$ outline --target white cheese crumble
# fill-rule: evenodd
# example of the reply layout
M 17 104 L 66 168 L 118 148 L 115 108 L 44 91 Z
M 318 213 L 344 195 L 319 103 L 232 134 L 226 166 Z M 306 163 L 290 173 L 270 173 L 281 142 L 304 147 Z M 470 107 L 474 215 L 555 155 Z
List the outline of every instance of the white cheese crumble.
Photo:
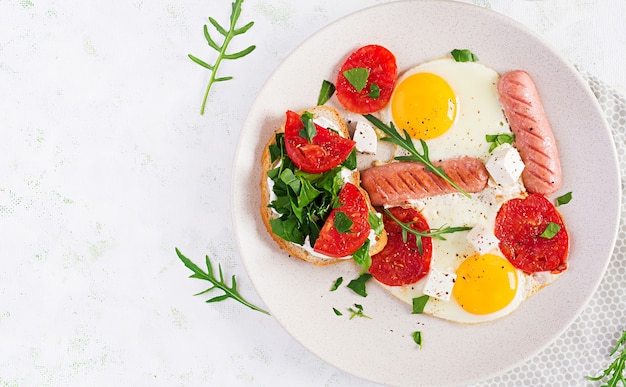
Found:
M 375 154 L 377 150 L 377 143 L 378 139 L 375 131 L 373 127 L 369 124 L 365 122 L 361 121 L 357 121 L 355 127 L 353 138 L 357 151 L 370 154 Z
M 334 131 L 338 131 L 339 129 L 334 122 L 322 116 L 318 116 L 320 117 L 315 117 L 313 120 L 314 123 L 324 128 L 334 130 Z
M 497 147 L 492 153 L 486 164 L 486 168 L 493 179 L 498 184 L 504 186 L 515 184 L 518 180 L 524 168 L 524 164 L 517 150 L 509 144 L 504 144 Z
M 471 229 L 467 234 L 467 239 L 474 248 L 474 250 L 478 252 L 482 255 L 487 253 L 497 248 L 499 244 L 498 238 L 494 235 L 493 231 L 483 224 L 478 224 Z
M 453 287 L 456 280 L 456 274 L 439 271 L 438 269 L 431 267 L 431 268 L 425 282 L 423 292 L 426 295 L 445 301 L 449 301 L 450 299 Z

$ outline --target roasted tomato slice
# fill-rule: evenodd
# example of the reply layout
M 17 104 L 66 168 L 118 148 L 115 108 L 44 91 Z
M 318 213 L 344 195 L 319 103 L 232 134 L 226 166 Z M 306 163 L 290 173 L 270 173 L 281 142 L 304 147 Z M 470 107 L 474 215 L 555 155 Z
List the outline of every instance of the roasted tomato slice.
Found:
M 532 194 L 522 199 L 513 199 L 503 204 L 496 217 L 495 224 L 495 235 L 500 241 L 500 249 L 513 266 L 527 273 L 546 271 L 558 273 L 567 268 L 566 260 L 569 248 L 569 237 L 563 221 L 553 204 L 544 196 L 540 194 Z M 557 233 L 547 237 L 542 235 L 550 223 L 557 224 L 559 228 Z
M 344 162 L 350 154 L 355 144 L 353 140 L 342 137 L 336 133 L 320 126 L 316 124 L 317 133 L 310 141 L 299 134 L 304 127 L 301 116 L 292 111 L 287 111 L 286 116 L 285 129 L 285 145 L 288 156 L 299 169 L 309 173 L 322 173 L 328 171 Z
M 397 66 L 395 57 L 390 51 L 383 47 L 378 45 L 368 45 L 358 49 L 350 55 L 342 65 L 337 77 L 336 84 L 336 95 L 340 103 L 349 111 L 360 114 L 365 114 L 375 112 L 382 109 L 389 102 L 395 83 L 397 75 Z M 356 68 L 363 68 L 368 70 L 369 74 L 365 87 L 359 91 L 351 83 L 344 75 L 344 72 Z
M 331 211 L 320 232 L 319 236 L 314 245 L 314 251 L 336 258 L 350 256 L 362 246 L 368 238 L 371 228 L 368 221 L 369 207 L 363 194 L 358 187 L 350 183 L 346 183 L 339 194 L 339 199 L 340 205 Z
M 387 243 L 381 252 L 372 256 L 372 264 L 369 270 L 375 279 L 384 284 L 391 286 L 400 286 L 415 283 L 429 272 L 432 255 L 432 237 L 421 237 L 422 247 L 421 254 L 416 242 L 415 234 L 407 233 L 406 244 L 403 239 L 401 227 L 395 221 L 385 214 L 383 214 L 384 227 L 388 237 Z M 419 211 L 411 208 L 394 207 L 389 209 L 392 215 L 403 223 L 411 223 L 410 227 L 417 231 L 424 232 L 429 230 L 429 226 L 426 220 Z

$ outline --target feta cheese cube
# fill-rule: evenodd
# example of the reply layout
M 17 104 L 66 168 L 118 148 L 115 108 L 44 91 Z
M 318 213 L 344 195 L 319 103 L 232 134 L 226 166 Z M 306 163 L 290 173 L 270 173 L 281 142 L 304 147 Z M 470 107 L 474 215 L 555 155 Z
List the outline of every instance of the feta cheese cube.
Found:
M 356 146 L 357 151 L 364 153 L 375 154 L 377 150 L 377 143 L 378 139 L 373 127 L 368 123 L 361 121 L 356 122 L 355 130 L 353 135 L 353 139 L 356 143 L 355 148 Z
M 524 164 L 517 150 L 509 144 L 504 144 L 495 148 L 486 164 L 486 168 L 493 179 L 498 184 L 504 186 L 511 185 L 517 182 L 524 168 Z
M 498 238 L 494 235 L 493 230 L 487 227 L 483 224 L 478 224 L 471 229 L 467 234 L 467 238 L 470 243 L 479 254 L 483 255 L 498 247 L 499 242 Z
M 424 286 L 423 293 L 429 296 L 445 301 L 449 301 L 450 299 L 453 287 L 456 280 L 456 274 L 439 271 L 438 269 L 431 267 Z

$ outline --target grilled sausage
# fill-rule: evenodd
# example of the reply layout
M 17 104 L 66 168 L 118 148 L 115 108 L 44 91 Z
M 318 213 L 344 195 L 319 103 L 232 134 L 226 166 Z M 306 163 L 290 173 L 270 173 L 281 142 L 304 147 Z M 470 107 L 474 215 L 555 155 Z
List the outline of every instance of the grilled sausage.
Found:
M 443 179 L 435 174 L 426 170 L 425 166 L 418 162 L 394 162 L 373 167 L 361 171 L 361 185 L 368 192 L 371 202 L 374 206 L 397 206 L 407 204 L 411 201 L 428 197 L 456 192 L 456 189 Z M 434 164 L 442 167 L 447 176 L 464 190 L 469 193 L 479 192 L 486 187 L 489 175 L 482 161 L 478 159 L 469 157 L 464 157 L 448 160 Z
M 522 176 L 523 182 L 528 192 L 542 194 L 548 197 L 560 188 L 562 180 L 560 162 L 556 143 L 551 126 L 545 114 L 537 88 L 528 73 L 520 70 L 516 70 L 504 74 L 498 81 L 497 89 L 500 101 L 512 131 L 515 136 L 515 145 L 525 166 Z

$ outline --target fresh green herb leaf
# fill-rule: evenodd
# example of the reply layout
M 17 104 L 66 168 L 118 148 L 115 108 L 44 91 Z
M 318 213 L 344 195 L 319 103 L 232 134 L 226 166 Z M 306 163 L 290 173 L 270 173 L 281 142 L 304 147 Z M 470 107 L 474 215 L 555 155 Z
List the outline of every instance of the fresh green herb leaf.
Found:
M 551 239 L 560 231 L 561 227 L 560 225 L 552 222 L 549 222 L 549 223 L 544 231 L 540 236 L 541 237 L 547 239 Z
M 556 198 L 556 205 L 557 207 L 568 203 L 572 200 L 572 192 L 568 192 L 568 193 Z
M 370 209 L 368 216 L 368 222 L 372 230 L 374 230 L 374 231 L 376 235 L 380 235 L 384 228 L 384 225 L 381 217 L 375 212 L 371 210 Z
M 363 116 L 376 127 L 385 133 L 388 137 L 381 138 L 381 140 L 390 142 L 399 146 L 410 152 L 411 156 L 401 156 L 395 157 L 396 160 L 403 161 L 416 161 L 421 163 L 425 166 L 427 170 L 437 175 L 442 178 L 451 185 L 458 191 L 470 199 L 472 197 L 447 176 L 442 167 L 438 167 L 433 164 L 429 158 L 428 147 L 425 141 L 420 138 L 420 141 L 423 151 L 422 155 L 417 151 L 413 142 L 410 136 L 406 130 L 403 130 L 404 136 L 400 135 L 391 121 L 390 126 L 386 125 L 376 117 L 370 114 L 368 114 Z
M 622 346 L 622 348 L 618 355 L 608 367 L 599 375 L 594 377 L 590 376 L 586 376 L 586 379 L 592 381 L 600 381 L 608 377 L 607 383 L 602 385 L 604 386 L 616 387 L 621 382 L 621 386 L 626 386 L 626 379 L 624 373 L 626 366 L 626 331 L 623 331 L 622 335 L 609 355 L 614 356 Z
M 378 99 L 380 96 L 380 87 L 376 84 L 372 84 L 374 83 L 370 84 L 370 89 L 368 95 L 370 98 L 374 99 Z
M 421 350 L 422 348 L 422 335 L 421 331 L 414 331 L 412 335 L 414 342 L 418 345 Z
M 473 227 L 455 227 L 443 226 L 436 229 L 432 229 L 422 232 L 415 230 L 411 226 L 414 222 L 405 223 L 393 216 L 389 210 L 385 208 L 383 210 L 387 216 L 388 216 L 398 224 L 402 231 L 403 242 L 406 243 L 408 239 L 408 232 L 416 236 L 416 245 L 421 255 L 423 252 L 421 237 L 431 237 L 440 240 L 446 240 L 442 235 L 458 232 L 471 230 Z
M 473 54 L 470 50 L 466 49 L 455 49 L 451 51 L 451 55 L 452 55 L 456 62 L 476 62 L 479 60 L 477 56 Z
M 355 170 L 357 167 L 357 157 L 356 150 L 354 147 L 353 149 L 346 160 L 342 163 L 342 167 L 343 166 L 350 170 Z
M 335 213 L 334 226 L 340 234 L 350 233 L 350 228 L 351 228 L 354 223 L 345 213 L 346 212 L 338 211 Z
M 511 144 L 513 144 L 514 140 L 514 135 L 511 133 L 500 133 L 502 134 L 490 135 L 486 135 L 486 141 L 491 144 L 489 150 L 489 152 L 491 152 L 497 147 L 506 143 Z
M 307 139 L 310 144 L 317 133 L 317 129 L 313 120 L 313 114 L 309 112 L 306 112 L 301 115 L 301 120 L 304 126 L 304 128 L 300 130 L 299 134 L 302 138 Z
M 301 229 L 298 228 L 298 218 L 289 218 L 284 220 L 280 218 L 270 219 L 270 225 L 274 234 L 278 236 L 287 241 L 295 243 L 303 246 L 305 240 L 305 236 Z
M 208 25 L 204 24 L 204 36 L 209 46 L 218 52 L 217 58 L 214 64 L 212 65 L 190 54 L 187 55 L 192 61 L 209 70 L 211 74 L 205 93 L 201 107 L 200 114 L 203 116 L 209 92 L 213 84 L 217 82 L 227 81 L 233 78 L 232 76 L 216 77 L 217 72 L 222 60 L 232 60 L 244 57 L 252 52 L 256 47 L 252 45 L 238 52 L 228 54 L 226 52 L 231 41 L 235 36 L 243 34 L 249 30 L 254 24 L 254 22 L 250 22 L 242 27 L 238 28 L 236 26 L 241 13 L 241 8 L 244 0 L 235 0 L 232 4 L 231 11 L 229 29 L 227 30 L 211 17 L 208 18 L 210 23 L 224 38 L 220 46 L 210 35 Z
M 369 70 L 366 68 L 353 68 L 343 72 L 344 77 L 346 78 L 351 85 L 355 88 L 357 92 L 361 92 L 366 86 L 369 75 Z
M 342 312 L 337 309 L 333 307 L 332 310 L 333 308 L 334 313 L 338 316 L 342 316 L 343 314 Z
M 296 177 L 291 169 L 285 169 L 280 175 L 279 177 L 281 181 L 285 183 L 286 185 L 292 189 L 295 195 L 299 195 L 300 193 L 301 185 L 301 181 Z
M 358 304 L 355 303 L 354 305 L 355 309 L 351 308 L 348 309 L 352 314 L 349 319 L 351 320 L 355 317 L 359 317 L 371 319 L 372 318 L 368 316 L 363 313 L 363 309 L 362 305 Z
M 318 97 L 317 105 L 319 106 L 323 105 L 331 98 L 334 93 L 336 89 L 334 84 L 329 81 L 325 80 L 323 80 L 321 88 Z
M 226 299 L 231 298 L 252 309 L 269 315 L 270 313 L 250 303 L 243 298 L 238 291 L 236 279 L 234 274 L 231 279 L 231 286 L 226 285 L 220 264 L 218 265 L 219 279 L 214 276 L 213 267 L 207 254 L 206 261 L 207 271 L 205 272 L 180 252 L 178 248 L 175 248 L 176 253 L 185 266 L 190 269 L 193 273 L 189 278 L 195 278 L 205 280 L 211 283 L 211 287 L 195 295 L 199 295 L 204 294 L 214 289 L 222 290 L 225 294 L 214 297 L 206 301 L 208 303 L 218 302 Z
M 369 253 L 370 247 L 370 241 L 368 238 L 363 245 L 355 252 L 353 253 L 352 257 L 355 262 L 364 270 L 362 271 L 367 271 L 371 265 L 372 261 Z
M 304 207 L 308 205 L 314 201 L 322 192 L 314 187 L 312 183 L 308 180 L 302 180 L 301 185 L 300 192 L 297 198 L 298 207 Z
M 357 294 L 363 297 L 367 297 L 366 284 L 367 281 L 371 278 L 372 278 L 372 275 L 368 273 L 362 273 L 358 278 L 351 281 L 350 282 L 347 286 L 347 287 L 351 289 Z
M 423 295 L 419 297 L 417 297 L 412 299 L 412 314 L 422 314 L 425 307 L 430 297 L 427 295 Z
M 342 283 L 343 281 L 343 277 L 340 277 L 336 279 L 332 286 L 330 290 L 331 292 L 337 290 Z

